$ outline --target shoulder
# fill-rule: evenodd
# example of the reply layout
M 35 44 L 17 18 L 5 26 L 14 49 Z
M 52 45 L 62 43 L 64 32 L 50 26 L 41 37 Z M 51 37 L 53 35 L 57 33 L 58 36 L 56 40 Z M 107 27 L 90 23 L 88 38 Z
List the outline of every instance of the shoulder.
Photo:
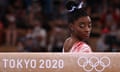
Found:
M 64 43 L 64 46 L 63 47 L 65 52 L 69 52 L 72 47 L 73 43 L 72 39 L 70 37 L 66 39 Z
M 81 47 L 81 52 L 89 53 L 92 52 L 91 48 L 88 44 L 84 43 L 83 43 Z
M 91 47 L 88 45 L 86 44 L 85 43 L 81 49 L 82 52 L 88 53 L 92 52 Z
M 90 47 L 90 46 L 83 42 L 76 42 L 78 43 L 74 44 L 71 50 L 71 52 L 83 52 L 87 53 L 92 52 L 92 51 Z

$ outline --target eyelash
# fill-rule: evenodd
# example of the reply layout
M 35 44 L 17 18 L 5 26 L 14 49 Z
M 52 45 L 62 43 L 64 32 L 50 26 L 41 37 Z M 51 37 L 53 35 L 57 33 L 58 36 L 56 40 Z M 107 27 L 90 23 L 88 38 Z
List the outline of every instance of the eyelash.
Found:
M 83 24 L 78 25 L 81 27 L 79 28 L 84 28 L 86 26 Z
M 90 24 L 87 26 L 90 28 L 93 26 Z
M 84 28 L 86 26 L 83 24 L 78 25 L 81 27 L 79 28 Z M 90 24 L 87 26 L 90 28 L 93 26 Z

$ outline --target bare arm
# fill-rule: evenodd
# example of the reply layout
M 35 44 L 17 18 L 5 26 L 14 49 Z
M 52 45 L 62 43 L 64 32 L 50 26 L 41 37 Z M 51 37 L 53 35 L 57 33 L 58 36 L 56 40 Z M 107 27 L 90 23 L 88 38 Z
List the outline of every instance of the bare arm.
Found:
M 69 52 L 72 47 L 73 43 L 73 41 L 69 38 L 67 38 L 64 43 L 63 49 L 64 47 L 64 52 Z

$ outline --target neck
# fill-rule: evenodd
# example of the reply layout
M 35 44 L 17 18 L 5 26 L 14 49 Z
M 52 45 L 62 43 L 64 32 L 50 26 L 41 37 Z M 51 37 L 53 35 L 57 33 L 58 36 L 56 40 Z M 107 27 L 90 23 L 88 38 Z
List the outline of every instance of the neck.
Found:
M 86 41 L 83 39 L 79 38 L 76 36 L 71 34 L 71 38 L 75 40 L 76 41 Z
M 75 42 L 80 41 L 82 40 L 80 40 L 75 36 L 71 34 L 71 37 Z

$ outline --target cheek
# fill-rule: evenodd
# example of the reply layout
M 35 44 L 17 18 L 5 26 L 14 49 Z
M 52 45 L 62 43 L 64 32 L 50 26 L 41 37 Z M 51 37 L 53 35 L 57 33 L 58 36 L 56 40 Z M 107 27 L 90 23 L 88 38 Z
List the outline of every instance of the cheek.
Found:
M 84 32 L 83 31 L 80 27 L 76 27 L 76 31 L 80 33 Z
M 91 27 L 89 30 L 90 34 L 92 30 L 92 29 Z
M 75 32 L 77 35 L 81 35 L 83 31 L 81 31 L 83 30 L 78 27 L 75 28 Z
M 73 26 L 73 29 L 74 33 L 78 34 L 76 35 L 81 35 L 83 31 L 78 25 L 74 25 L 76 26 Z

